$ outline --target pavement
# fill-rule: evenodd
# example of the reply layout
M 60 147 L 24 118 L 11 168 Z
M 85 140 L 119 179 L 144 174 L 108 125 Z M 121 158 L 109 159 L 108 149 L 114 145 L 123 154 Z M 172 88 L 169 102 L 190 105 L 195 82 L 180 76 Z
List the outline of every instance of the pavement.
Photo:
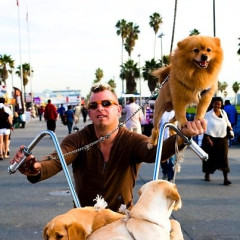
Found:
M 229 159 L 230 171 L 229 178 L 233 183 L 228 186 L 224 186 L 222 172 L 218 171 L 211 175 L 211 182 L 205 182 L 201 170 L 201 161 L 191 149 L 187 149 L 184 154 L 184 160 L 181 166 L 181 170 L 176 176 L 176 184 L 182 199 L 183 205 L 181 209 L 176 212 L 173 212 L 172 217 L 180 222 L 185 240 L 236 240 L 240 239 L 240 153 L 240 145 L 232 145 L 229 149 Z M 0 240 L 11 240 L 15 239 L 24 240 L 38 240 L 42 239 L 42 232 L 46 223 L 56 216 L 70 210 L 73 206 L 73 202 L 64 173 L 62 172 L 47 180 L 37 184 L 30 184 L 23 175 L 18 172 L 14 174 L 9 175 L 7 169 L 10 162 L 6 159 L 0 163 Z M 26 124 L 26 128 L 22 129 L 15 129 L 12 134 L 10 158 L 21 144 L 28 146 L 32 141 L 41 131 L 46 130 L 46 122 L 35 119 Z M 142 164 L 134 191 L 134 200 L 137 201 L 137 190 L 145 183 L 152 180 L 153 174 L 154 164 Z M 54 150 L 54 145 L 49 135 L 45 136 L 32 151 L 37 158 Z M 57 121 L 56 135 L 59 142 L 67 135 L 67 127 Z M 71 175 L 71 166 L 69 166 L 69 171 Z

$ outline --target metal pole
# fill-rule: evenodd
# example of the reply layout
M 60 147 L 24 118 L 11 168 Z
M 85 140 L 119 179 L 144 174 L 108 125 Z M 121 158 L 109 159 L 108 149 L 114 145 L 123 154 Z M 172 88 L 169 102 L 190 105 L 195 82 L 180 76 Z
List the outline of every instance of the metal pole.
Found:
M 215 0 L 213 0 L 213 32 L 214 38 L 216 35 L 216 28 L 215 15 Z
M 18 20 L 19 36 L 19 47 L 20 63 L 20 79 L 21 93 L 21 97 L 23 100 L 23 112 L 25 109 L 25 96 L 23 97 L 22 98 L 23 94 L 23 70 L 22 63 L 21 48 L 21 33 L 20 18 L 20 5 L 18 1 L 17 0 L 18 16 Z
M 138 53 L 139 63 L 139 86 L 140 100 L 140 105 L 142 105 L 142 97 L 141 82 L 141 72 L 140 59 L 141 55 L 139 54 Z
M 172 128 L 181 138 L 183 138 L 185 145 L 189 146 L 203 161 L 206 161 L 208 159 L 208 155 L 204 150 L 203 152 L 202 148 L 197 145 L 197 143 L 187 137 L 173 124 L 167 122 L 161 126 L 159 133 L 156 156 L 155 163 L 153 178 L 153 180 L 157 180 L 159 175 L 159 171 L 161 159 L 162 151 L 163 140 L 164 132 L 165 128 L 168 127 Z

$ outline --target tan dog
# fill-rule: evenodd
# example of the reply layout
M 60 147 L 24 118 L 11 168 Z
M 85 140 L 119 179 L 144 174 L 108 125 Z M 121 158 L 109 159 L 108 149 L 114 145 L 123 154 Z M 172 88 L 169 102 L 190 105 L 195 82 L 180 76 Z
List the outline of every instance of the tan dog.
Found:
M 186 122 L 186 107 L 195 102 L 197 105 L 197 110 L 195 119 L 203 119 L 207 109 L 217 88 L 217 76 L 220 70 L 223 57 L 223 52 L 220 43 L 220 39 L 216 38 L 197 35 L 191 36 L 177 43 L 177 48 L 171 58 L 171 62 L 169 66 L 157 70 L 152 74 L 157 77 L 161 83 L 169 76 L 169 80 L 162 87 L 159 92 L 158 98 L 156 100 L 154 110 L 154 126 L 149 144 L 148 143 L 148 148 L 154 147 L 157 143 L 159 122 L 166 109 L 166 103 L 170 103 L 175 111 L 175 118 L 180 126 L 183 126 Z
M 180 196 L 175 185 L 174 184 L 164 180 L 155 180 L 157 181 L 152 181 L 142 186 L 139 191 L 140 197 L 129 213 L 129 218 L 121 219 L 97 230 L 86 239 L 89 240 L 137 240 L 153 240 L 157 239 L 166 240 L 170 240 L 170 234 L 174 240 L 182 240 L 183 238 L 180 226 L 176 220 L 173 220 L 173 227 L 171 230 L 171 222 L 169 218 L 173 209 L 178 210 L 182 205 Z
M 85 240 L 91 233 L 100 228 L 121 218 L 125 218 L 125 216 L 121 214 L 112 211 L 108 209 L 102 209 L 98 211 L 93 207 L 85 207 L 83 208 L 79 208 L 73 209 L 64 214 L 58 216 L 54 218 L 44 227 L 43 238 L 45 240 Z

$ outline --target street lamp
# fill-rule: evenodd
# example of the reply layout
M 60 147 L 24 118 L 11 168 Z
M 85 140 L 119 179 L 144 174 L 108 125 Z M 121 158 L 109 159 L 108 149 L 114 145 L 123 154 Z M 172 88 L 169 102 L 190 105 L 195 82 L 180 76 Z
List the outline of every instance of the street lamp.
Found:
M 163 56 L 162 43 L 162 39 L 164 35 L 163 33 L 159 33 L 161 34 L 157 37 L 161 39 L 161 57 L 162 67 L 163 65 Z
M 141 85 L 141 72 L 140 59 L 141 55 L 139 54 L 138 53 L 139 63 L 139 86 L 140 100 L 140 105 L 142 105 L 142 100 Z

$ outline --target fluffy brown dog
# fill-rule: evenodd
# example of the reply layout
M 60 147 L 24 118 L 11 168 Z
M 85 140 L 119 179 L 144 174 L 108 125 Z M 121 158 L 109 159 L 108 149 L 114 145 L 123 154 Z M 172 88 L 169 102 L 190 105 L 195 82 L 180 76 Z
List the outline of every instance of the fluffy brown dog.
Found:
M 170 103 L 175 111 L 175 118 L 178 122 L 179 126 L 183 126 L 187 120 L 186 117 L 186 107 L 193 103 L 197 103 L 197 110 L 195 119 L 203 119 L 206 111 L 217 88 L 217 76 L 220 70 L 223 57 L 223 52 L 221 47 L 219 38 L 196 35 L 194 36 L 190 36 L 178 43 L 177 48 L 172 56 L 170 65 L 165 68 L 161 68 L 152 73 L 153 75 L 158 77 L 161 83 L 165 80 L 168 75 L 170 76 L 159 92 L 158 98 L 156 99 L 154 111 L 154 126 L 149 144 L 148 145 L 149 149 L 157 144 L 159 121 L 166 109 L 166 102 Z
M 129 218 L 125 218 L 109 224 L 104 227 L 99 229 L 89 236 L 86 240 L 156 240 L 154 239 L 168 240 L 172 239 L 177 240 L 183 240 L 182 232 L 179 223 L 175 220 L 170 221 L 169 218 L 173 209 L 178 210 L 182 205 L 180 196 L 175 185 L 174 184 L 164 180 L 155 180 L 157 181 L 152 181 L 142 186 L 139 191 L 140 197 L 129 213 Z
M 93 207 L 85 207 L 83 208 L 79 208 L 73 209 L 64 214 L 58 216 L 52 219 L 44 228 L 43 236 L 44 240 L 85 240 L 91 233 L 100 228 L 121 218 L 125 218 L 125 216 L 121 214 L 112 211 L 108 209 L 102 209 L 98 211 Z

